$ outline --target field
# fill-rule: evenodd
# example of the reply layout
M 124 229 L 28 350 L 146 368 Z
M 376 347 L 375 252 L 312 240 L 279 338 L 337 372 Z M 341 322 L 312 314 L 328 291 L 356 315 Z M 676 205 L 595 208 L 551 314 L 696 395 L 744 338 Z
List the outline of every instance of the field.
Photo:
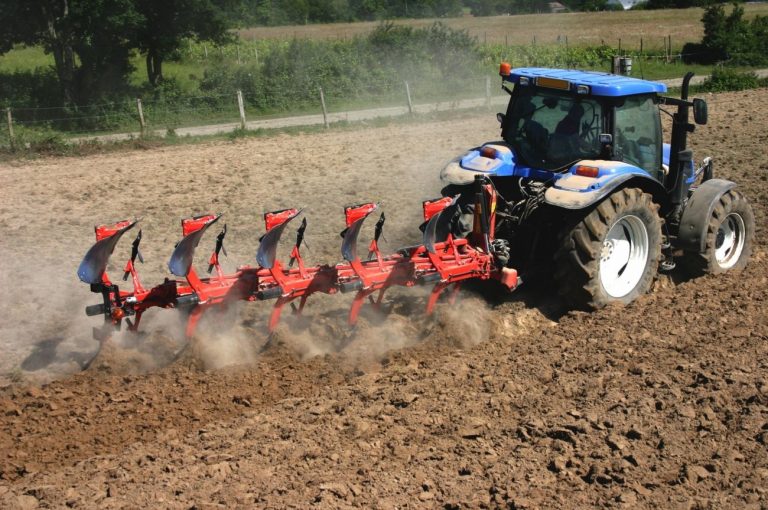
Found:
M 645 49 L 655 48 L 661 50 L 664 46 L 664 38 L 671 35 L 673 48 L 680 48 L 687 42 L 699 42 L 703 33 L 701 21 L 703 8 L 640 11 L 565 13 L 540 15 L 536 14 L 508 16 L 450 18 L 440 19 L 400 20 L 396 22 L 418 27 L 439 21 L 453 28 L 466 30 L 481 42 L 497 44 L 531 44 L 535 40 L 537 44 L 549 44 L 564 43 L 567 36 L 570 45 L 596 46 L 604 43 L 616 47 L 620 38 L 625 49 L 637 50 L 643 37 Z M 292 38 L 333 39 L 346 38 L 370 32 L 377 26 L 376 22 L 362 23 L 347 23 L 282 27 L 259 27 L 239 30 L 241 37 L 247 40 L 273 38 L 281 39 Z M 768 3 L 751 3 L 744 5 L 746 19 L 759 15 L 768 15 Z
M 149 131 L 174 134 L 178 128 L 239 121 L 236 93 L 241 90 L 248 118 L 320 112 L 318 88 L 322 88 L 328 111 L 335 112 L 403 104 L 406 81 L 417 104 L 484 96 L 486 78 L 495 75 L 502 59 L 516 66 L 564 67 L 608 71 L 611 58 L 619 52 L 634 57 L 633 76 L 649 79 L 681 78 L 688 71 L 701 76 L 711 74 L 711 65 L 684 65 L 680 53 L 685 43 L 700 40 L 702 9 L 551 14 L 479 18 L 467 17 L 439 20 L 451 28 L 429 25 L 437 20 L 399 20 L 395 23 L 432 28 L 413 32 L 387 28 L 377 23 L 243 29 L 237 41 L 221 46 L 187 40 L 164 65 L 165 80 L 157 88 L 148 84 L 142 55 L 134 53 L 130 60 L 133 69 L 122 84 L 104 84 L 105 90 L 94 90 L 80 98 L 78 106 L 62 105 L 50 55 L 40 47 L 17 47 L 0 57 L 0 104 L 9 108 L 13 135 L 6 122 L 0 123 L 0 152 L 43 152 L 66 145 L 68 139 L 100 134 L 135 132 L 140 125 L 136 98 L 141 98 L 144 121 Z M 747 17 L 768 13 L 765 4 L 747 4 Z M 668 42 L 672 46 L 668 57 L 664 48 Z M 372 37 L 361 37 L 380 27 Z M 473 38 L 453 29 L 467 30 Z M 733 70 L 754 70 L 742 67 Z
M 93 224 L 135 216 L 142 217 L 145 282 L 156 282 L 166 275 L 165 262 L 180 234 L 178 218 L 208 210 L 223 211 L 229 227 L 227 269 L 253 260 L 264 210 L 306 205 L 310 263 L 338 261 L 341 205 L 379 198 L 388 217 L 386 251 L 418 241 L 419 201 L 438 194 L 437 170 L 443 162 L 472 144 L 498 136 L 489 113 L 463 119 L 196 145 L 80 158 L 48 159 L 0 165 L 0 308 L 0 370 L 5 374 L 0 391 L 0 508 L 71 507 L 79 508 L 346 507 L 542 508 L 561 507 L 759 508 L 768 505 L 768 264 L 766 249 L 768 209 L 765 119 L 768 89 L 710 96 L 710 123 L 691 136 L 696 154 L 715 156 L 717 174 L 737 181 L 754 206 L 758 230 L 753 259 L 744 273 L 687 280 L 678 272 L 659 280 L 652 293 L 628 307 L 612 307 L 592 314 L 565 312 L 549 288 L 531 288 L 493 301 L 465 292 L 455 307 L 441 306 L 435 319 L 421 316 L 424 294 L 414 289 L 393 295 L 393 310 L 385 322 L 370 313 L 353 333 L 342 324 L 348 298 L 312 300 L 308 309 L 312 322 L 285 321 L 272 347 L 262 354 L 264 313 L 253 303 L 225 318 L 213 318 L 186 356 L 163 369 L 179 339 L 173 311 L 157 312 L 138 343 L 126 336 L 104 351 L 90 371 L 75 373 L 96 348 L 89 331 L 99 320 L 85 317 L 81 308 L 98 300 L 74 277 L 78 261 L 92 241 Z M 128 248 L 124 240 L 114 255 L 117 271 Z M 209 235 L 200 246 L 205 253 L 213 242 Z

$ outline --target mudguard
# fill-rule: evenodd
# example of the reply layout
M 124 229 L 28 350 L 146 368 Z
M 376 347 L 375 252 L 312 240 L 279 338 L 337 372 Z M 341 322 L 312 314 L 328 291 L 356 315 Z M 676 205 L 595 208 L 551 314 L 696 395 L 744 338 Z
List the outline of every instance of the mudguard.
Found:
M 137 222 L 127 220 L 111 225 L 104 225 L 96 227 L 97 242 L 90 248 L 84 257 L 77 271 L 77 275 L 82 282 L 90 284 L 97 284 L 102 283 L 102 277 L 114 248 L 124 233 L 134 227 Z
M 575 210 L 583 209 L 599 202 L 629 181 L 635 179 L 640 180 L 642 188 L 652 192 L 653 196 L 660 196 L 664 194 L 663 186 L 659 182 L 642 172 L 633 172 L 610 176 L 598 184 L 599 179 L 594 179 L 571 174 L 563 177 L 557 183 L 558 187 L 551 187 L 545 191 L 545 203 L 566 209 Z M 562 189 L 569 188 L 569 184 L 575 185 L 570 189 Z
M 736 183 L 722 179 L 710 179 L 698 186 L 687 202 L 681 219 L 676 246 L 685 250 L 698 253 L 703 252 L 705 248 L 707 227 L 714 208 L 719 199 L 728 191 L 736 187 Z

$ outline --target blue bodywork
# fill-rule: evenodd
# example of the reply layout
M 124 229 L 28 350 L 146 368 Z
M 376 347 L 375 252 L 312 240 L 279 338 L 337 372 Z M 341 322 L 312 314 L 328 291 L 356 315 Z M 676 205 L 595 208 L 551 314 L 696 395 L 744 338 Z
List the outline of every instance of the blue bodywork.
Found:
M 545 199 L 548 203 L 566 208 L 581 208 L 594 202 L 628 179 L 639 178 L 653 181 L 653 186 L 661 186 L 658 175 L 652 175 L 647 171 L 634 165 L 619 161 L 591 160 L 578 162 L 567 169 L 556 172 L 527 166 L 518 162 L 513 148 L 504 142 L 492 142 L 469 151 L 446 166 L 441 175 L 444 182 L 451 184 L 468 184 L 477 173 L 495 177 L 519 177 L 552 184 L 545 194 Z M 535 86 L 558 89 L 580 95 L 618 97 L 642 94 L 659 94 L 667 91 L 666 86 L 661 83 L 597 72 L 540 68 L 519 68 L 511 71 L 508 76 L 502 76 L 503 80 L 522 87 Z M 597 176 L 591 177 L 576 174 L 576 168 L 581 165 L 598 168 Z M 670 144 L 663 144 L 663 165 L 670 165 Z
M 573 165 L 564 171 L 555 172 L 526 166 L 521 164 L 517 164 L 513 149 L 503 142 L 494 142 L 471 150 L 461 157 L 450 164 L 446 169 L 453 168 L 465 174 L 463 177 L 469 182 L 478 173 L 496 177 L 517 177 L 528 178 L 542 182 L 553 182 L 553 188 L 576 192 L 590 192 L 600 189 L 618 176 L 636 176 L 652 179 L 653 177 L 646 171 L 633 165 L 619 161 L 589 160 L 581 161 Z M 576 175 L 576 170 L 579 165 L 584 165 L 598 168 L 597 177 L 585 177 Z M 483 148 L 494 149 L 491 158 L 481 153 Z
M 534 85 L 537 78 L 546 78 L 569 81 L 570 85 L 570 91 L 576 92 L 579 85 L 590 87 L 589 94 L 593 96 L 610 97 L 619 97 L 639 94 L 658 93 L 667 93 L 667 86 L 661 83 L 605 73 L 590 71 L 567 70 L 546 68 L 520 68 L 512 70 L 509 76 L 502 77 L 503 80 L 516 84 L 520 84 L 520 78 L 527 78 L 530 84 Z

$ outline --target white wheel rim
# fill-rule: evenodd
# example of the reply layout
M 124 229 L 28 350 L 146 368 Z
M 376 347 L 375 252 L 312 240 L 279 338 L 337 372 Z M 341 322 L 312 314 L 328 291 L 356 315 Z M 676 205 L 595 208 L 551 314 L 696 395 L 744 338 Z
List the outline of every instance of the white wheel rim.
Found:
M 743 219 L 738 213 L 729 213 L 720 225 L 716 234 L 715 245 L 715 259 L 719 267 L 726 269 L 733 267 L 738 261 L 743 250 L 745 235 L 745 227 Z
M 620 298 L 629 294 L 637 285 L 643 276 L 648 262 L 649 250 L 648 234 L 646 226 L 638 216 L 628 215 L 619 219 L 610 229 L 603 243 L 599 268 L 599 275 L 602 286 L 608 295 L 615 298 Z

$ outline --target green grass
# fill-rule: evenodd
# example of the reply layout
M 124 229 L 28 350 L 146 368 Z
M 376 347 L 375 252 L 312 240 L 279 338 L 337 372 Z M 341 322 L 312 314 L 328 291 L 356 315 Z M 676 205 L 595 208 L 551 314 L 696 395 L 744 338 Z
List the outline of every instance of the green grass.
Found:
M 26 47 L 18 46 L 7 53 L 0 55 L 0 72 L 16 72 L 33 71 L 38 68 L 52 66 L 54 62 L 53 56 L 45 54 L 43 47 Z

